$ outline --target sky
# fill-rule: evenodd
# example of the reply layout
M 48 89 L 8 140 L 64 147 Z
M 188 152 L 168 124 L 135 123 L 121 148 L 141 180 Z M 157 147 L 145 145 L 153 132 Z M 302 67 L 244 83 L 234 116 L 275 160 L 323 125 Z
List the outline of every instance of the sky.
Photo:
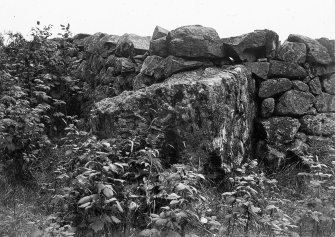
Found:
M 0 34 L 7 31 L 20 32 L 27 37 L 31 28 L 35 26 L 38 20 L 43 25 L 53 24 L 55 32 L 59 30 L 59 25 L 70 23 L 70 29 L 74 34 L 81 33 L 87 33 L 92 34 L 98 32 L 119 35 L 126 33 L 132 33 L 144 36 L 151 36 L 156 25 L 172 30 L 180 26 L 198 24 L 214 28 L 222 38 L 240 35 L 259 29 L 270 29 L 279 34 L 281 42 L 285 40 L 290 33 L 305 35 L 312 38 L 326 37 L 335 40 L 335 0 L 228 0 L 51 0 L 0 0 Z

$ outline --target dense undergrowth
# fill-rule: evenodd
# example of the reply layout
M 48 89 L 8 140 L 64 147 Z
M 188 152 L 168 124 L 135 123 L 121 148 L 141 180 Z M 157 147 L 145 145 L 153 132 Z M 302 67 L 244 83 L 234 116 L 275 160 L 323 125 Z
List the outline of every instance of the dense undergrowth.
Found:
M 8 40 L 0 49 L 0 150 L 1 156 L 0 167 L 1 171 L 0 186 L 0 236 L 7 236 L 190 236 L 335 236 L 335 178 L 334 151 L 328 149 L 323 158 L 323 164 L 319 162 L 317 153 L 312 153 L 304 160 L 312 168 L 309 172 L 298 170 L 294 164 L 271 175 L 265 172 L 266 168 L 254 161 L 248 161 L 241 167 L 235 167 L 231 164 L 224 164 L 225 171 L 217 177 L 207 176 L 198 164 L 175 164 L 168 166 L 162 164 L 160 151 L 140 137 L 130 137 L 122 143 L 114 144 L 113 140 L 99 140 L 95 135 L 79 126 L 79 114 L 69 113 L 69 104 L 75 96 L 85 93 L 86 83 L 74 77 L 69 69 L 72 60 L 67 54 L 75 47 L 71 42 L 69 26 L 62 26 L 61 38 L 49 41 L 51 26 L 43 27 L 38 26 L 32 29 L 33 40 L 28 41 L 19 34 L 10 34 Z

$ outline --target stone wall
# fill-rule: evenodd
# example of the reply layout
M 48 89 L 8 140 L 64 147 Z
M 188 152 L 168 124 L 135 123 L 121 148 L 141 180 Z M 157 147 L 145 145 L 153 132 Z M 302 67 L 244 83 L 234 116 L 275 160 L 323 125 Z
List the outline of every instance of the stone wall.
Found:
M 221 165 L 229 160 L 239 164 L 244 160 L 255 155 L 271 166 L 277 166 L 294 157 L 303 157 L 320 145 L 324 148 L 334 144 L 335 122 L 335 41 L 324 38 L 316 40 L 300 35 L 290 35 L 284 43 L 280 44 L 278 35 L 270 30 L 258 30 L 244 35 L 221 39 L 214 29 L 197 25 L 180 27 L 170 31 L 157 26 L 154 31 L 152 37 L 143 37 L 131 34 L 120 36 L 99 33 L 92 35 L 79 34 L 72 39 L 80 50 L 74 72 L 77 77 L 85 81 L 90 88 L 81 110 L 94 109 L 94 129 L 102 138 L 123 139 L 131 135 L 146 136 L 146 141 L 159 134 L 151 129 L 162 129 L 163 138 L 159 141 L 158 148 L 170 145 L 175 151 L 168 151 L 174 156 L 187 153 L 190 159 L 208 155 L 208 149 L 220 149 Z

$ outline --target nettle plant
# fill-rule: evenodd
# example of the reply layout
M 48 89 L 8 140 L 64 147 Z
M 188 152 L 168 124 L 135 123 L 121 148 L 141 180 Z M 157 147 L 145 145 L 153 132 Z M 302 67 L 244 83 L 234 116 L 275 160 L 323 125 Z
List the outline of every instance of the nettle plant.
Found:
M 10 179 L 16 182 L 24 181 L 32 176 L 29 171 L 31 164 L 37 161 L 39 156 L 44 148 L 50 145 L 50 141 L 48 137 L 52 137 L 59 134 L 65 126 L 65 122 L 67 113 L 67 102 L 71 96 L 82 92 L 78 85 L 79 81 L 71 76 L 68 71 L 69 59 L 65 54 L 66 50 L 66 39 L 63 38 L 57 41 L 49 39 L 52 25 L 41 27 L 39 25 L 31 30 L 32 40 L 28 41 L 20 34 L 8 33 L 8 39 L 5 45 L 1 46 L 0 57 L 0 74 L 1 79 L 0 86 L 0 131 L 2 162 L 4 169 L 9 172 Z M 66 93 L 60 96 L 56 93 L 61 86 Z M 65 29 L 65 34 L 69 35 L 69 25 Z
M 204 176 L 184 165 L 174 165 L 170 168 L 163 169 L 160 159 L 159 151 L 153 148 L 138 148 L 138 144 L 143 144 L 140 138 L 122 141 L 119 145 L 114 145 L 112 140 L 99 140 L 93 135 L 79 130 L 72 124 L 67 127 L 68 135 L 64 138 L 62 147 L 67 147 L 64 152 L 67 157 L 67 161 L 60 165 L 57 171 L 59 185 L 63 187 L 62 192 L 54 197 L 53 204 L 59 208 L 63 221 L 77 227 L 77 233 L 83 234 L 92 232 L 98 234 L 118 233 L 124 236 L 129 236 L 136 233 L 142 236 L 149 236 L 153 233 L 169 233 L 178 236 L 184 233 L 187 225 L 191 226 L 197 223 L 201 225 L 200 219 L 195 207 L 197 203 L 205 201 L 199 191 L 199 184 L 205 180 Z

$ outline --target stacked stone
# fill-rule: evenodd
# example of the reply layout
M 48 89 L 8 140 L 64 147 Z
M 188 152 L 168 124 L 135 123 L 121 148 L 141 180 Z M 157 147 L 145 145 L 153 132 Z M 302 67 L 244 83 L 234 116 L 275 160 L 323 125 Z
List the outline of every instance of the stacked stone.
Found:
M 301 158 L 317 150 L 328 151 L 329 147 L 335 144 L 334 136 L 335 132 L 335 71 L 334 48 L 335 42 L 324 38 L 319 40 L 314 40 L 304 36 L 298 35 L 290 35 L 286 41 L 279 47 L 275 58 L 266 63 L 261 67 L 255 66 L 256 63 L 247 64 L 254 74 L 260 81 L 259 85 L 258 96 L 260 100 L 260 115 L 259 126 L 261 133 L 258 143 L 258 156 L 264 159 L 270 164 L 276 166 L 286 163 L 290 159 Z M 260 75 L 260 68 L 263 68 Z

